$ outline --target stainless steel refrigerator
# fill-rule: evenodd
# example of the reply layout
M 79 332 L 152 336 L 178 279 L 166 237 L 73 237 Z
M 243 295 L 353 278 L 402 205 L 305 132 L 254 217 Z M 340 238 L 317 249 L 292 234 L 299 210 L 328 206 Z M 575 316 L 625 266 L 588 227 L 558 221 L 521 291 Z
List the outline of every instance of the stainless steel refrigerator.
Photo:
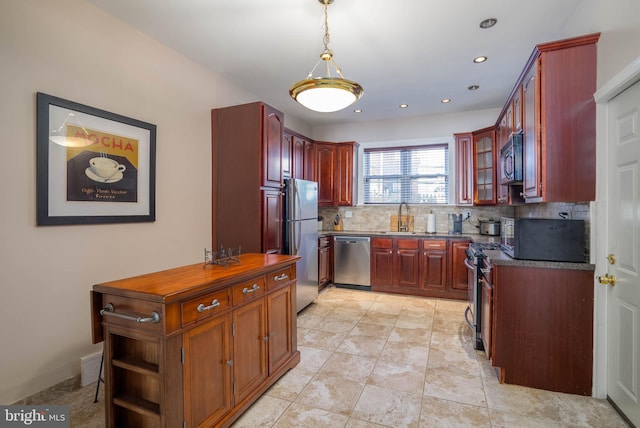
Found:
M 318 183 L 299 179 L 285 179 L 284 252 L 291 255 L 298 255 L 302 257 L 297 262 L 296 268 L 297 276 L 297 312 L 299 312 L 315 300 L 318 295 L 318 235 L 317 230 L 318 206 L 317 202 L 318 192 Z

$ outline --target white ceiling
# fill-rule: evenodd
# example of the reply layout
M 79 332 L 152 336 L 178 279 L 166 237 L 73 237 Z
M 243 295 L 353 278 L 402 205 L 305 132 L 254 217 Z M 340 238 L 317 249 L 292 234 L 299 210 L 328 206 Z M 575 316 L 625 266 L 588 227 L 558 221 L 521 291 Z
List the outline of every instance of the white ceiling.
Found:
M 304 78 L 317 61 L 322 50 L 324 16 L 319 0 L 88 0 L 99 7 L 255 94 L 263 101 L 313 126 L 457 112 L 502 107 L 535 44 L 559 39 L 565 24 L 582 0 L 336 0 L 329 7 L 330 48 L 345 77 L 361 84 L 365 91 L 363 97 L 351 107 L 337 113 L 317 113 L 305 109 L 290 98 L 288 90 L 293 83 Z M 490 16 L 499 21 L 492 29 L 479 29 L 479 23 Z M 471 61 L 480 54 L 489 57 L 485 63 L 476 64 Z M 472 84 L 481 88 L 473 92 L 466 89 Z M 441 104 L 443 97 L 453 99 L 450 104 Z M 408 109 L 397 108 L 400 103 L 410 104 Z M 362 114 L 353 113 L 354 108 L 363 109 Z

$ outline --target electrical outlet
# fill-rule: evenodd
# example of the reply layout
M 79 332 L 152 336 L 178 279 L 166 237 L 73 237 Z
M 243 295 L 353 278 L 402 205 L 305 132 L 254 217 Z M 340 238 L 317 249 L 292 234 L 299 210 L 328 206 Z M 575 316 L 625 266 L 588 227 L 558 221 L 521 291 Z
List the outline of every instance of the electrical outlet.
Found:
M 471 212 L 468 210 L 464 211 L 463 212 L 463 221 L 469 219 L 471 216 Z
M 352 218 L 353 214 L 352 215 L 352 211 L 348 210 L 349 211 L 345 211 L 345 218 Z

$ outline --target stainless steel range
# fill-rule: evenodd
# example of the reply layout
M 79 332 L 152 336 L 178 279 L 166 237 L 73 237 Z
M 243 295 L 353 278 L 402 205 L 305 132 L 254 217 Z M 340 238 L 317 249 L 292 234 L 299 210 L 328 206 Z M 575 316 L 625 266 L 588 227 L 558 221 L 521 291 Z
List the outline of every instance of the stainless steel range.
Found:
M 482 316 L 481 312 L 482 306 L 482 289 L 481 282 L 483 273 L 482 271 L 486 257 L 484 250 L 501 250 L 500 245 L 496 243 L 472 243 L 466 251 L 467 257 L 464 263 L 468 271 L 468 305 L 465 311 L 465 320 L 473 332 L 474 340 L 474 349 L 480 350 L 484 350 L 481 333 L 482 333 Z

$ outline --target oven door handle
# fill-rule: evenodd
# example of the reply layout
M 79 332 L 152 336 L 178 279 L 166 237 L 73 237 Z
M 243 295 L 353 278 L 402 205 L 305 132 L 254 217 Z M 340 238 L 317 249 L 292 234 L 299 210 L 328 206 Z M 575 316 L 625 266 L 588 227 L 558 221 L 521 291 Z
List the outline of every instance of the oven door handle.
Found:
M 471 309 L 468 305 L 467 308 L 465 310 L 465 320 L 471 329 L 475 331 L 475 326 L 469 319 L 469 314 L 471 311 Z
M 475 266 L 470 263 L 469 259 L 464 259 L 464 265 L 470 270 L 474 270 L 475 268 Z

